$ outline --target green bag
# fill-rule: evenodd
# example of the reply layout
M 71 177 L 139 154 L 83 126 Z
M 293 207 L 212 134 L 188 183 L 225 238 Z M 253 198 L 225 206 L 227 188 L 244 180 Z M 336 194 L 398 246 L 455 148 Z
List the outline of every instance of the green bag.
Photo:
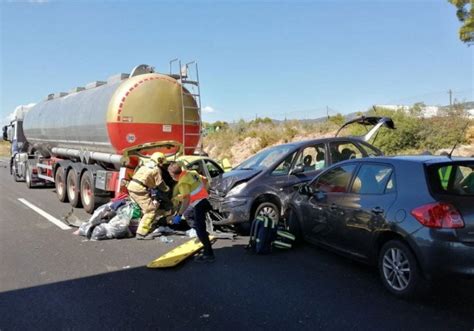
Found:
M 140 218 L 142 217 L 142 213 L 141 209 L 137 203 L 133 202 L 130 204 L 131 214 L 131 218 L 133 219 Z

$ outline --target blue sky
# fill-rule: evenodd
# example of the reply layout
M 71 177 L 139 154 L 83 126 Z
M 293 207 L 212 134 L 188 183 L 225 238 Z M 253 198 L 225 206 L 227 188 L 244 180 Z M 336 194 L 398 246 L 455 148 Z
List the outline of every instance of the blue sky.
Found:
M 168 60 L 178 57 L 186 61 L 195 60 L 199 62 L 203 106 L 207 107 L 203 116 L 205 121 L 251 119 L 257 115 L 278 118 L 315 118 L 325 115 L 327 105 L 332 113 L 346 113 L 368 109 L 373 104 L 411 104 L 420 100 L 430 104 L 449 104 L 448 89 L 452 89 L 458 100 L 473 100 L 473 47 L 467 47 L 458 40 L 458 23 L 454 7 L 444 0 L 420 1 L 193 1 L 184 2 L 136 1 L 0 1 L 1 19 L 0 118 L 5 118 L 17 105 L 40 101 L 49 93 L 69 90 L 76 86 L 82 86 L 91 81 L 104 79 L 118 72 L 128 72 L 136 65 L 142 63 L 154 65 L 159 71 L 168 71 Z

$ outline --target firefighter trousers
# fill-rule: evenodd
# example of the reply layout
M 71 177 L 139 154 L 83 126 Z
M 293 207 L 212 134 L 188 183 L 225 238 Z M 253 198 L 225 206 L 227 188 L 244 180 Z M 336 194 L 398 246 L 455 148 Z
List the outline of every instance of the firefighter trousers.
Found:
M 150 231 L 152 226 L 155 219 L 157 209 L 153 202 L 149 193 L 145 191 L 146 192 L 129 192 L 130 196 L 140 207 L 142 211 L 143 215 L 140 221 L 138 226 L 137 233 L 141 235 L 147 235 Z

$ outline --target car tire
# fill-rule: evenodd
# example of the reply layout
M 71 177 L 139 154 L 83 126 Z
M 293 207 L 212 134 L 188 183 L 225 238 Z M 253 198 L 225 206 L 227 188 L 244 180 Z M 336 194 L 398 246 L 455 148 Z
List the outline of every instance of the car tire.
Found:
M 56 191 L 59 201 L 63 202 L 67 202 L 68 200 L 66 185 L 66 170 L 61 166 L 59 166 L 56 171 L 55 176 L 55 187 Z
M 81 206 L 80 195 L 80 186 L 79 175 L 76 171 L 76 170 L 71 168 L 68 172 L 66 183 L 67 195 L 69 201 L 72 207 L 79 207 Z
M 258 205 L 256 209 L 253 217 L 251 221 L 257 217 L 258 216 L 265 216 L 269 217 L 277 224 L 279 223 L 280 219 L 280 213 L 279 209 L 274 203 L 268 202 L 263 202 Z
M 423 281 L 417 261 L 414 255 L 408 246 L 399 240 L 391 240 L 384 244 L 380 251 L 378 259 L 378 267 L 381 279 L 386 289 L 393 294 L 399 297 L 404 298 L 412 297 L 420 292 L 421 286 Z
M 81 197 L 81 201 L 84 209 L 87 213 L 92 214 L 95 209 L 97 199 L 95 195 L 94 188 L 94 178 L 92 172 L 86 170 L 81 177 L 80 191 Z
M 303 236 L 301 228 L 301 223 L 300 225 L 299 219 L 295 211 L 291 209 L 288 211 L 287 218 L 287 228 L 288 232 L 289 232 L 295 236 L 294 244 L 296 245 L 301 244 L 303 240 Z

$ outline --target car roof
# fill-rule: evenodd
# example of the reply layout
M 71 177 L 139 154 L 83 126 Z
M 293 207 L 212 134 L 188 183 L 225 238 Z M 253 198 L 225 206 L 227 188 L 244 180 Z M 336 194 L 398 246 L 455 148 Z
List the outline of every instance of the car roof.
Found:
M 474 158 L 460 157 L 455 157 L 449 158 L 448 156 L 430 155 L 402 155 L 398 156 L 380 156 L 364 158 L 348 160 L 341 162 L 342 163 L 355 162 L 370 162 L 377 161 L 375 162 L 398 163 L 403 162 L 431 164 L 458 162 L 469 161 L 473 162 Z
M 190 163 L 198 160 L 209 159 L 209 158 L 205 156 L 193 155 L 182 155 L 176 158 L 177 161 L 184 161 Z
M 309 144 L 318 143 L 322 143 L 344 141 L 354 141 L 362 143 L 364 143 L 362 140 L 354 137 L 331 137 L 327 138 L 321 138 L 306 140 L 281 144 L 274 146 L 270 148 L 275 148 L 283 146 L 294 147 L 300 147 Z

